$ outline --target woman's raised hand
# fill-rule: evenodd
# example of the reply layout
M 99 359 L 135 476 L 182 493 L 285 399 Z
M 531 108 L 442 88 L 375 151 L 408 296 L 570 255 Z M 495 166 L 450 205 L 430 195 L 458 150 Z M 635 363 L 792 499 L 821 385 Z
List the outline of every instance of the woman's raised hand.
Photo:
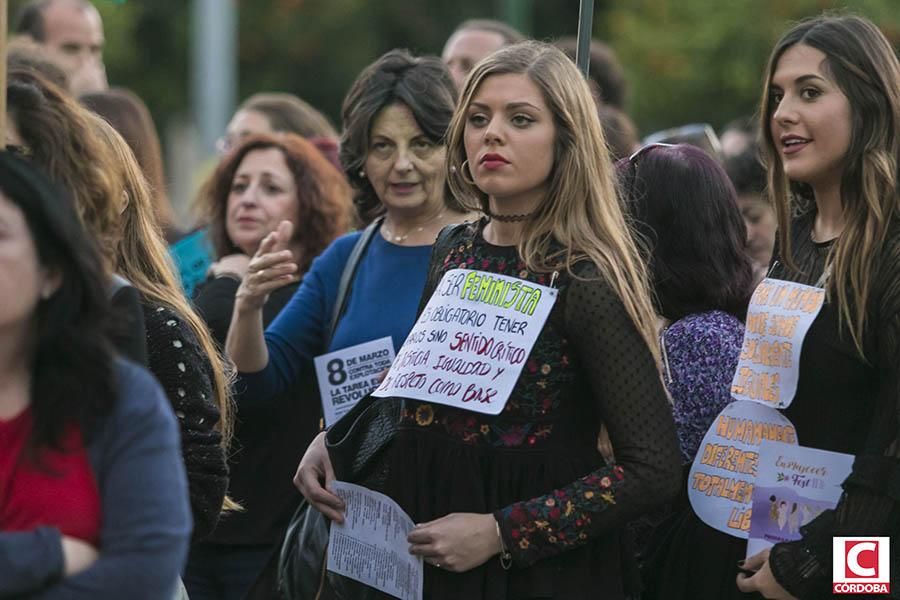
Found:
M 288 248 L 293 232 L 293 224 L 286 220 L 280 223 L 276 229 L 262 240 L 256 253 L 249 262 L 247 272 L 236 294 L 236 309 L 252 310 L 261 309 L 271 292 L 297 280 L 297 266 L 293 254 Z

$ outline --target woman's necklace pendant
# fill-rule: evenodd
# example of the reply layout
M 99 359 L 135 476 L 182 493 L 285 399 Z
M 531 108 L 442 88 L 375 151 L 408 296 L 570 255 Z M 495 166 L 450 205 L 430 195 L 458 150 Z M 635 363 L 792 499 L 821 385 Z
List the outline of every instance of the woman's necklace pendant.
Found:
M 401 243 L 408 239 L 413 233 L 417 234 L 423 232 L 428 224 L 431 223 L 439 222 L 444 215 L 444 210 L 433 219 L 425 224 L 422 225 L 408 231 L 403 235 L 396 235 L 394 231 L 383 224 L 383 229 L 389 238 L 390 238 L 396 243 Z

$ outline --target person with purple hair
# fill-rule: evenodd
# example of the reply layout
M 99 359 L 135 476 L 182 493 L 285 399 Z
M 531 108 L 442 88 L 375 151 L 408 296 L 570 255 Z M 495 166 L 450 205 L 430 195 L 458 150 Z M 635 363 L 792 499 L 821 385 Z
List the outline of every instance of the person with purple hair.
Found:
M 747 231 L 737 204 L 736 192 L 722 166 L 702 150 L 689 145 L 650 144 L 616 165 L 621 192 L 643 241 L 659 321 L 663 379 L 670 396 L 686 474 L 706 432 L 718 413 L 731 402 L 730 385 L 736 367 L 743 338 L 745 313 L 754 282 L 750 257 L 747 253 Z M 702 523 L 691 511 L 684 486 L 680 498 L 651 534 L 645 521 L 634 528 L 643 542 L 645 594 L 646 599 L 711 598 L 724 599 L 738 596 L 734 583 L 735 563 L 723 564 L 720 557 L 723 544 L 742 543 Z

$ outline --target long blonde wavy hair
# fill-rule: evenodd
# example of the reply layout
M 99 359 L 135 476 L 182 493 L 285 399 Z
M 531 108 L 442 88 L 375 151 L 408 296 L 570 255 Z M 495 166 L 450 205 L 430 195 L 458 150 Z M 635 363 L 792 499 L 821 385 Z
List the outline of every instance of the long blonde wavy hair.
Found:
M 121 234 L 115 255 L 112 259 L 115 272 L 128 279 L 149 303 L 164 306 L 176 313 L 187 323 L 210 362 L 216 403 L 220 412 L 220 418 L 217 428 L 221 433 L 223 446 L 227 451 L 232 437 L 234 413 L 230 389 L 234 370 L 229 362 L 224 359 L 205 324 L 188 303 L 173 266 L 153 205 L 150 187 L 129 146 L 111 125 L 99 116 L 91 114 L 90 119 L 93 131 L 112 151 L 114 162 L 107 167 L 119 179 L 120 189 L 125 192 L 120 195 Z M 237 508 L 227 497 L 224 508 Z
M 627 221 L 617 194 L 613 166 L 590 90 L 574 64 L 562 51 L 548 44 L 530 41 L 503 48 L 479 63 L 468 76 L 448 132 L 447 169 L 450 189 L 457 199 L 471 210 L 488 211 L 488 196 L 462 176 L 465 159 L 464 137 L 468 109 L 481 83 L 490 76 L 505 74 L 524 74 L 540 89 L 554 119 L 556 131 L 553 165 L 546 199 L 524 224 L 518 250 L 529 269 L 546 273 L 563 267 L 572 275 L 574 263 L 586 259 L 591 261 L 620 297 L 628 314 L 642 335 L 655 358 L 659 357 L 655 316 L 650 294 L 647 269 L 640 257 L 631 224 Z M 562 251 L 554 251 L 555 242 L 562 246 Z
M 826 56 L 824 67 L 847 98 L 851 109 L 852 128 L 850 145 L 845 158 L 840 190 L 845 226 L 826 259 L 832 270 L 826 289 L 829 298 L 836 298 L 841 331 L 846 327 L 860 356 L 864 358 L 863 336 L 875 262 L 882 250 L 891 221 L 900 214 L 900 200 L 898 162 L 900 155 L 900 63 L 891 44 L 874 24 L 863 18 L 851 15 L 837 16 L 824 15 L 800 22 L 787 32 L 776 45 L 768 62 L 761 104 L 761 130 L 765 133 L 761 151 L 768 166 L 768 193 L 778 218 L 778 238 L 783 262 L 790 270 L 799 271 L 792 258 L 790 226 L 796 210 L 814 199 L 808 186 L 788 180 L 770 129 L 775 107 L 771 100 L 770 83 L 780 58 L 787 49 L 797 44 L 803 44 L 821 51 Z

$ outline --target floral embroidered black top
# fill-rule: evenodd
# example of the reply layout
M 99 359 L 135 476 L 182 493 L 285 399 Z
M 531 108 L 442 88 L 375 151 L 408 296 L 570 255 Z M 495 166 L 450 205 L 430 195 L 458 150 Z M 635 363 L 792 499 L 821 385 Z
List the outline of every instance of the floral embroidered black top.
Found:
M 673 498 L 681 483 L 680 456 L 672 415 L 651 354 L 616 293 L 598 275 L 595 267 L 585 261 L 576 267 L 577 278 L 563 271 L 555 282 L 560 294 L 502 413 L 492 416 L 419 401 L 405 400 L 399 431 L 392 447 L 392 472 L 409 475 L 393 478 L 388 491 L 419 523 L 457 512 L 493 513 L 499 522 L 505 544 L 514 557 L 514 568 L 504 572 L 496 558 L 462 575 L 426 566 L 425 594 L 429 599 L 594 598 L 601 589 L 605 598 L 622 598 L 636 589 L 628 576 L 632 552 L 623 546 L 623 527 L 627 522 Z M 512 276 L 549 286 L 552 275 L 528 272 L 515 247 L 490 246 L 482 237 L 483 222 L 455 227 L 438 238 L 421 306 L 425 304 L 445 272 L 455 268 L 469 268 Z M 597 436 L 601 423 L 607 424 L 618 464 L 608 466 L 597 451 Z

